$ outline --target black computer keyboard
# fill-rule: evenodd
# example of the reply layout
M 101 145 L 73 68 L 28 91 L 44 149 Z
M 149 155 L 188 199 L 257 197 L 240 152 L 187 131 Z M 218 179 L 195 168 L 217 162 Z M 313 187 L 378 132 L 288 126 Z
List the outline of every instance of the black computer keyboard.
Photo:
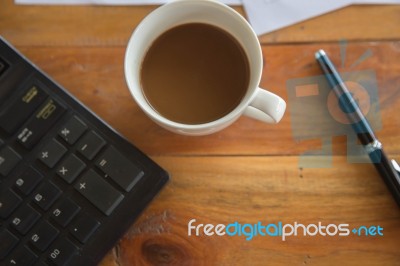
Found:
M 116 243 L 150 201 L 159 191 L 168 180 L 168 174 L 155 163 L 112 129 L 31 63 L 0 37 L 0 265 L 96 265 L 101 259 Z

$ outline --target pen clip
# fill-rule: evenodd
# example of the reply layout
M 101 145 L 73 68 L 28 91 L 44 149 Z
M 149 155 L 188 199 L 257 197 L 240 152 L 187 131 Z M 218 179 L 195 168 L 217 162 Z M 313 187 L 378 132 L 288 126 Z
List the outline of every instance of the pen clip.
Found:
M 400 167 L 398 163 L 393 159 L 391 161 L 393 168 L 398 172 L 396 173 L 400 174 Z

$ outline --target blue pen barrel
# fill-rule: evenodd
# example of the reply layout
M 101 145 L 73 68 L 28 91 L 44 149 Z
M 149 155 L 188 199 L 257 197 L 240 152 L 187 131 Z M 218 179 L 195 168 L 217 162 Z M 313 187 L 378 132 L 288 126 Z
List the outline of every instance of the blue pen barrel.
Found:
M 379 149 L 369 153 L 369 156 L 374 165 L 376 169 L 379 173 L 398 205 L 400 206 L 400 187 L 399 176 L 391 164 L 389 159 L 382 149 Z
M 372 129 L 365 117 L 364 117 L 360 108 L 350 92 L 345 88 L 344 88 L 342 93 L 338 97 L 338 102 L 341 109 L 344 113 L 346 113 L 349 120 L 354 131 L 357 135 L 362 145 L 366 145 L 374 141 L 375 137 L 372 133 Z M 337 90 L 334 91 L 338 94 Z M 343 86 L 342 84 L 338 86 Z M 346 90 L 346 92 L 343 91 Z
M 343 112 L 346 113 L 351 125 L 362 145 L 366 145 L 374 141 L 376 138 L 371 127 L 368 122 L 365 118 L 357 103 L 345 85 L 339 74 L 335 70 L 334 66 L 323 51 L 319 51 L 316 55 L 316 58 L 320 65 L 330 86 L 335 93 L 338 98 L 339 105 Z
M 394 168 L 382 148 L 380 143 L 374 134 L 370 125 L 362 113 L 360 108 L 333 65 L 333 64 L 322 49 L 316 53 L 316 58 L 320 65 L 330 86 L 338 98 L 338 102 L 342 111 L 346 113 L 351 125 L 362 145 L 365 147 L 372 162 L 392 194 L 396 202 L 400 207 L 400 177 L 398 172 Z

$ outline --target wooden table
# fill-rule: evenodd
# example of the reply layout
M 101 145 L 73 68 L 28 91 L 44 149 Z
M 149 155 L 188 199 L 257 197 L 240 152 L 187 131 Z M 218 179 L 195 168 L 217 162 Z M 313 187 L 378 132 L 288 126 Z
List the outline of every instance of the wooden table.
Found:
M 25 54 L 29 58 L 157 162 L 170 172 L 172 180 L 102 262 L 102 266 L 121 265 L 400 265 L 400 211 L 373 166 L 365 164 L 346 163 L 346 137 L 333 137 L 333 165 L 328 168 L 301 168 L 298 156 L 307 150 L 321 148 L 321 140 L 295 141 L 290 121 L 297 116 L 288 111 L 279 125 L 269 125 L 243 117 L 230 127 L 218 133 L 203 137 L 190 137 L 175 135 L 159 127 L 148 119 L 131 98 L 124 80 L 123 65 L 125 47 L 133 29 L 154 7 L 115 6 L 15 6 L 12 0 L 1 0 L 0 5 L 0 33 Z M 382 127 L 378 134 L 390 157 L 400 159 L 400 6 L 351 6 L 260 37 L 266 64 L 260 85 L 288 100 L 286 82 L 291 79 L 322 75 L 314 57 L 314 51 L 324 48 L 341 71 L 374 70 L 377 80 Z M 196 223 L 227 224 L 237 221 L 241 223 L 273 223 L 332 224 L 348 223 L 350 229 L 361 226 L 382 226 L 384 236 L 357 236 L 351 233 L 347 236 L 293 236 L 284 241 L 279 237 L 258 236 L 247 242 L 243 236 L 188 236 L 188 221 L 196 219 Z M 347 40 L 346 62 L 342 67 L 339 40 Z M 369 48 L 373 56 L 354 67 L 350 67 Z M 239 12 L 244 13 L 242 8 L 236 8 Z

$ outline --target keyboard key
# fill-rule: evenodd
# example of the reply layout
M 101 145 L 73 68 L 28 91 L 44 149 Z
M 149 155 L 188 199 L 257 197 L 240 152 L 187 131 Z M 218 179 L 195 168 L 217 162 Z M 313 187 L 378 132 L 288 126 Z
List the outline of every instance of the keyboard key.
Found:
M 48 99 L 39 109 L 34 115 L 30 117 L 27 123 L 22 128 L 19 132 L 17 136 L 18 141 L 22 144 L 25 148 L 30 149 L 41 139 L 43 135 L 47 133 L 48 131 L 61 116 L 66 109 L 53 99 Z
M 93 131 L 90 131 L 79 141 L 77 146 L 80 153 L 87 158 L 87 159 L 92 160 L 101 149 L 106 143 L 98 134 Z
M 18 206 L 22 201 L 22 199 L 12 191 L 10 189 L 0 193 L 0 218 L 6 219 Z
M 95 219 L 87 214 L 82 214 L 82 215 L 78 217 L 78 219 L 74 222 L 70 228 L 70 231 L 74 237 L 78 239 L 81 243 L 84 243 L 90 238 L 100 225 L 100 223 Z
M 110 146 L 98 159 L 95 165 L 100 169 L 107 175 L 111 177 L 118 185 L 126 191 L 129 192 L 138 181 L 143 177 L 144 173 L 139 167 L 135 165 L 123 155 L 114 148 L 115 147 Z
M 86 131 L 87 127 L 78 117 L 74 116 L 62 127 L 58 132 L 58 135 L 63 138 L 66 142 L 72 145 L 73 144 L 80 138 L 82 134 Z
M 15 167 L 19 162 L 21 160 L 21 156 L 10 147 L 8 146 L 7 146 L 0 150 L 0 172 L 3 176 L 7 176 Z
M 60 164 L 56 171 L 58 176 L 59 176 L 63 179 L 68 183 L 71 184 L 77 177 L 86 167 L 86 164 L 75 155 L 71 154 L 63 160 Z
M 17 178 L 15 182 L 15 187 L 21 192 L 25 195 L 26 195 L 30 194 L 43 178 L 43 175 L 40 173 L 35 169 L 31 167 L 28 167 L 27 169 L 20 174 Z
M 42 221 L 38 226 L 33 229 L 29 238 L 30 243 L 35 247 L 41 251 L 45 251 L 49 245 L 53 242 L 59 233 L 59 231 L 47 222 L 46 221 Z
M 60 225 L 64 227 L 69 224 L 72 219 L 77 215 L 81 208 L 75 203 L 71 200 L 67 198 L 65 198 L 60 202 L 58 203 L 52 211 L 50 217 Z
M 11 216 L 11 226 L 14 228 L 20 233 L 24 235 L 28 232 L 37 221 L 40 217 L 40 214 L 31 207 L 27 205 L 23 205 L 22 207 L 17 210 L 15 214 Z
M 55 165 L 62 157 L 67 151 L 67 150 L 64 146 L 54 139 L 53 139 L 45 145 L 41 150 L 38 155 L 39 160 L 41 161 L 50 168 L 53 168 Z
M 0 260 L 4 259 L 17 244 L 19 242 L 18 238 L 8 231 L 9 230 L 4 229 L 0 231 L 0 240 L 1 238 L 0 245 Z
M 104 180 L 101 176 L 96 173 L 91 169 L 84 174 L 80 180 L 76 183 L 74 187 L 78 191 L 93 204 L 107 216 L 111 214 L 113 210 L 117 207 L 124 197 L 121 193 Z
M 61 266 L 67 265 L 70 260 L 74 257 L 78 250 L 78 248 L 66 238 L 63 238 L 58 241 L 50 248 L 50 252 L 48 254 L 48 260 L 52 265 Z
M 16 132 L 14 131 L 23 124 L 31 115 L 47 97 L 47 95 L 39 86 L 35 85 L 29 85 L 20 96 L 13 101 L 0 116 L 0 127 L 8 133 L 10 134 Z M 12 119 L 9 118 L 12 117 Z
M 8 65 L 1 57 L 0 59 L 0 78 L 3 74 L 8 69 Z
M 8 266 L 19 265 L 26 266 L 30 266 L 34 264 L 38 258 L 28 247 L 24 246 L 21 246 L 15 250 L 11 256 L 7 259 L 6 264 Z
M 40 207 L 44 210 L 48 210 L 58 197 L 61 195 L 62 191 L 56 186 L 50 182 L 45 182 L 47 183 L 44 183 L 38 188 L 34 194 L 34 196 L 33 201 Z

